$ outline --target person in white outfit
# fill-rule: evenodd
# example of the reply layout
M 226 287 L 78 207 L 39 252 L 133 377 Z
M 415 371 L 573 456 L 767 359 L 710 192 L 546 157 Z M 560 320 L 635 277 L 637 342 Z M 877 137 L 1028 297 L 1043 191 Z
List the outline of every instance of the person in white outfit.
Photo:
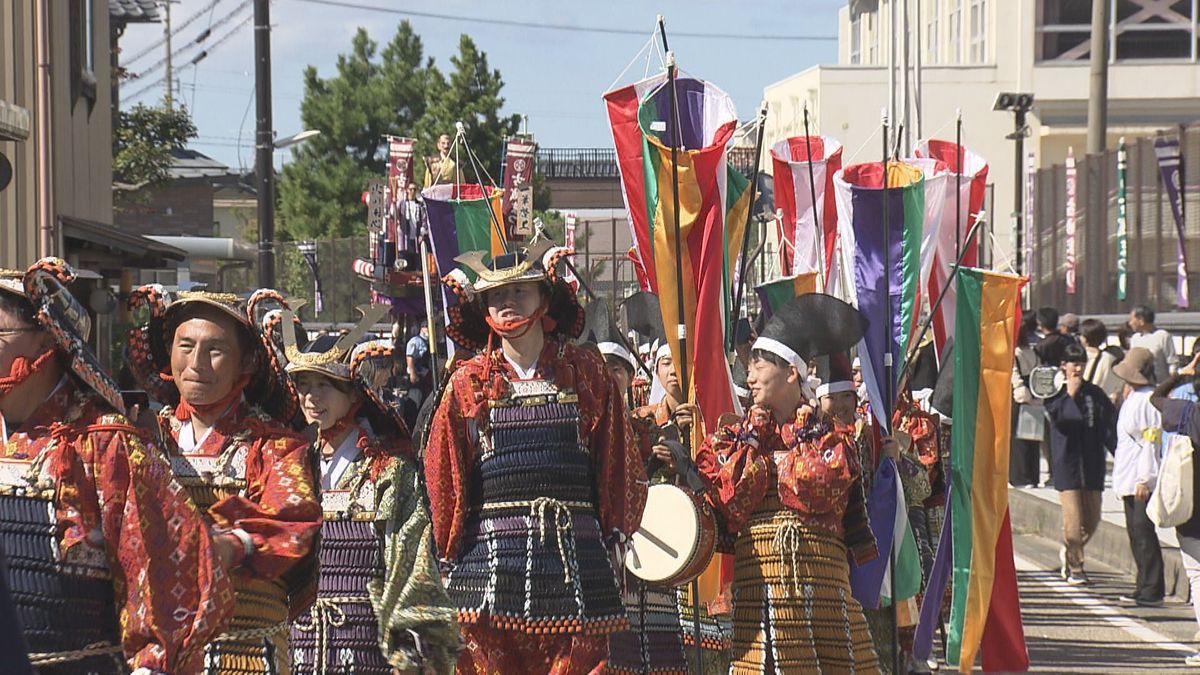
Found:
M 1146 505 L 1157 480 L 1162 429 L 1161 415 L 1151 402 L 1154 382 L 1154 358 L 1150 351 L 1141 347 L 1134 347 L 1112 371 L 1125 382 L 1124 400 L 1117 419 L 1117 443 L 1114 454 L 1112 484 L 1117 496 L 1123 501 L 1127 531 L 1137 570 L 1136 587 L 1133 593 L 1119 598 L 1123 604 L 1157 607 L 1162 605 L 1165 589 L 1161 548 L 1153 523 L 1147 515 Z
M 1131 310 L 1129 324 L 1133 334 L 1130 339 L 1130 347 L 1145 347 L 1154 355 L 1155 382 L 1164 382 L 1175 373 L 1177 356 L 1172 338 L 1169 331 L 1155 327 L 1155 311 L 1147 305 L 1138 305 Z
M 1101 321 L 1089 318 L 1080 323 L 1080 340 L 1086 350 L 1088 359 L 1084 371 L 1084 379 L 1102 388 L 1115 405 L 1120 398 L 1126 383 L 1112 371 L 1117 359 L 1111 352 L 1105 349 L 1108 335 L 1107 330 Z

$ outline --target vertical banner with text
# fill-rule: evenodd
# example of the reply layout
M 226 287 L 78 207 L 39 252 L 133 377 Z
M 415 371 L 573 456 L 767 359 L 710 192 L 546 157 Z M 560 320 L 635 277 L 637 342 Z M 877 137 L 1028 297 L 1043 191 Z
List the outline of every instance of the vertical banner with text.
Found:
M 1155 151 L 1165 191 L 1175 223 L 1177 232 L 1177 292 L 1176 305 L 1180 308 L 1187 308 L 1189 304 L 1188 274 L 1185 249 L 1185 231 L 1183 190 L 1184 168 L 1178 138 L 1155 138 Z
M 1123 301 L 1127 299 L 1128 269 L 1128 254 L 1127 189 L 1128 157 L 1125 141 L 1122 136 L 1119 143 L 1117 159 L 1117 299 Z
M 1066 162 L 1066 204 L 1065 227 L 1066 236 L 1065 243 L 1065 277 L 1067 294 L 1074 295 L 1076 291 L 1076 266 L 1077 184 L 1076 165 L 1073 150 L 1069 147 Z
M 507 236 L 511 239 L 523 239 L 532 236 L 533 204 L 533 176 L 534 162 L 537 146 L 531 136 L 507 138 L 506 144 L 502 178 L 504 187 L 502 198 L 502 214 Z

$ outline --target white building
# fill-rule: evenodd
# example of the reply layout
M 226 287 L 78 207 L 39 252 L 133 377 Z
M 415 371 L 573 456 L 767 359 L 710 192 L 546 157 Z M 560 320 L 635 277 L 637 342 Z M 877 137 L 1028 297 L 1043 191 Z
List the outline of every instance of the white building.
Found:
M 984 155 L 990 163 L 989 180 L 995 187 L 995 228 L 998 257 L 1009 255 L 1014 173 L 1013 114 L 991 109 L 998 92 L 1028 92 L 1035 95 L 1024 151 L 1033 153 L 1038 166 L 1063 162 L 1070 146 L 1078 156 L 1086 152 L 1091 0 L 851 0 L 839 13 L 839 63 L 815 66 L 764 88 L 769 107 L 767 140 L 803 134 L 803 105 L 810 108 L 812 131 L 839 138 L 846 148 L 844 164 L 879 160 L 883 149 L 879 134 L 881 110 L 889 106 L 890 5 L 896 1 L 900 27 L 907 10 L 910 63 L 914 72 L 920 54 L 920 107 L 916 106 L 915 82 L 909 86 L 911 141 L 917 140 L 917 116 L 922 136 L 954 140 L 956 111 L 962 109 L 964 144 Z M 1111 2 L 1108 143 L 1113 148 L 1121 136 L 1145 135 L 1173 124 L 1200 121 L 1200 66 L 1198 62 L 1197 0 L 1107 0 Z M 897 82 L 897 100 L 903 100 L 902 87 Z M 901 47 L 895 61 L 902 64 Z M 896 116 L 903 118 L 901 102 Z

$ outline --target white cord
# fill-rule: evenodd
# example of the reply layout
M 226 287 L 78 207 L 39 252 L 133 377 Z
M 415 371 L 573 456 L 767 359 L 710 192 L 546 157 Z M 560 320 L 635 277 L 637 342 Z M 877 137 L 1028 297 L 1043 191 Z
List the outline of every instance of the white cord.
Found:
M 641 57 L 642 53 L 652 48 L 655 39 L 658 35 L 657 23 L 656 26 L 647 42 L 634 56 L 631 60 L 609 86 L 604 91 L 611 91 L 618 84 L 633 65 Z M 647 55 L 647 63 L 649 63 L 649 55 Z

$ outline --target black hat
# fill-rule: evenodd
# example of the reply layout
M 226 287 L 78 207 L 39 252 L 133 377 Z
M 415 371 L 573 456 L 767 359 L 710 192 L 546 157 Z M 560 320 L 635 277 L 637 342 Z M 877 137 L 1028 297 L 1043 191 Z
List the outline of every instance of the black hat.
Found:
M 740 360 L 735 360 L 731 370 L 731 374 L 735 392 L 738 397 L 743 398 L 751 398 L 751 393 L 747 384 L 748 376 L 746 367 L 742 364 Z
M 937 380 L 930 399 L 930 406 L 944 418 L 949 419 L 952 415 L 952 400 L 954 380 L 954 369 L 953 365 L 954 351 L 954 338 L 950 336 L 947 340 L 943 349 L 942 360 L 942 367 L 938 373 Z
M 625 311 L 626 322 L 630 330 L 636 331 L 642 338 L 649 342 L 657 341 L 661 342 L 666 340 L 666 334 L 663 327 L 661 309 L 658 296 L 645 291 L 640 291 L 631 295 L 621 303 Z
M 808 374 L 807 361 L 813 357 L 845 351 L 861 340 L 868 323 L 857 309 L 835 297 L 826 294 L 808 293 L 792 299 L 772 315 L 753 345 L 753 349 L 767 351 L 782 358 L 795 367 L 802 379 Z
M 821 384 L 816 388 L 816 397 L 819 398 L 836 393 L 854 391 L 853 374 L 849 357 L 845 351 L 832 353 L 828 357 L 829 373 Z

